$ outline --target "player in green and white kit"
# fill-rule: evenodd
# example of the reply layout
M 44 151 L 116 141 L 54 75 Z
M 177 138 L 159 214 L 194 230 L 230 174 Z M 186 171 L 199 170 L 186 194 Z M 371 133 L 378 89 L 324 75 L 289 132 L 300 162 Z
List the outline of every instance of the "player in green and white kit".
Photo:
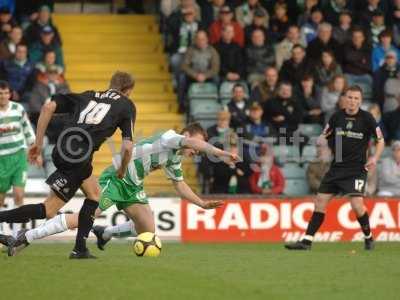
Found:
M 34 143 L 35 139 L 35 135 L 26 113 L 22 105 L 10 100 L 11 95 L 9 86 L 6 81 L 0 81 L 0 211 L 4 206 L 5 197 L 8 190 L 13 187 L 14 202 L 15 206 L 20 206 L 23 204 L 24 188 L 26 183 L 28 163 L 26 151 L 28 147 Z M 16 233 L 18 229 L 15 223 L 13 232 Z
M 199 152 L 204 152 L 218 157 L 228 164 L 233 164 L 240 159 L 237 155 L 219 149 L 205 142 L 206 134 L 203 128 L 197 124 L 188 125 L 179 135 L 173 129 L 153 136 L 137 143 L 134 148 L 132 159 L 128 167 L 128 171 L 124 178 L 118 179 L 114 166 L 107 168 L 101 175 L 99 181 L 102 188 L 102 195 L 96 215 L 100 216 L 101 212 L 114 205 L 120 210 L 124 211 L 133 222 L 127 222 L 123 224 L 106 228 L 95 226 L 93 230 L 98 239 L 98 247 L 103 250 L 105 245 L 111 238 L 113 234 L 119 234 L 123 232 L 129 232 L 134 235 L 144 232 L 155 232 L 154 218 L 144 189 L 144 179 L 151 172 L 157 169 L 163 169 L 166 175 L 172 182 L 178 194 L 183 198 L 205 209 L 213 209 L 221 206 L 223 202 L 219 200 L 204 200 L 198 197 L 185 182 L 183 178 L 181 161 L 183 156 L 190 157 Z M 78 224 L 78 214 L 60 214 L 34 229 L 25 232 L 18 244 L 26 246 L 34 240 L 75 228 Z M 16 249 L 9 249 L 9 254 L 15 255 Z M 116 166 L 118 159 L 114 159 Z

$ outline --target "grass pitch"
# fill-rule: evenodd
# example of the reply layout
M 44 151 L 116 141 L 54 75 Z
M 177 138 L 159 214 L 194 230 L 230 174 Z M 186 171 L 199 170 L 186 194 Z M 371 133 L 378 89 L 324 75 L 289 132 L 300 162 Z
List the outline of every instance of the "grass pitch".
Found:
M 236 299 L 244 300 L 251 299 L 371 299 L 400 299 L 400 243 L 378 243 L 375 252 L 363 252 L 361 243 L 331 244 L 315 244 L 311 252 L 290 252 L 284 249 L 281 244 L 164 244 L 163 252 L 159 258 L 138 258 L 126 243 L 109 244 L 105 252 L 98 251 L 93 244 L 89 245 L 99 260 L 70 261 L 67 257 L 73 244 L 40 244 L 32 245 L 17 257 L 10 258 L 3 254 L 0 258 L 0 299 L 61 300 L 119 299 L 123 300 L 140 299 L 187 299 L 191 300 Z

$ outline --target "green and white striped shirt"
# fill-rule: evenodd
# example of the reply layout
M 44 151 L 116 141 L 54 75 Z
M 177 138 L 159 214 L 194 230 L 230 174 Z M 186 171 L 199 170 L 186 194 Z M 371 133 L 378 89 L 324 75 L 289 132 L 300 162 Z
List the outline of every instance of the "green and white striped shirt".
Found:
M 154 135 L 148 138 L 142 140 L 135 144 L 131 161 L 128 166 L 128 171 L 124 179 L 128 183 L 132 183 L 136 185 L 142 185 L 146 176 L 154 170 L 162 168 L 166 174 L 167 178 L 176 181 L 183 181 L 182 163 L 181 165 L 182 156 L 177 153 L 182 147 L 181 143 L 184 137 L 183 135 L 179 135 L 173 130 L 168 130 L 168 131 Z
M 6 111 L 0 111 L 0 156 L 12 154 L 17 152 L 22 149 L 26 149 L 28 145 L 34 144 L 35 138 L 35 134 L 25 111 L 22 105 L 18 103 L 10 101 L 8 107 Z

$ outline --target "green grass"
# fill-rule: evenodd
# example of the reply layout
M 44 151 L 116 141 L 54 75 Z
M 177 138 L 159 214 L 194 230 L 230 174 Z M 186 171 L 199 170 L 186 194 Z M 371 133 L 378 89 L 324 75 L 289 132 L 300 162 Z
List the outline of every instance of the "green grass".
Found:
M 114 243 L 104 252 L 93 250 L 94 254 L 99 256 L 98 260 L 71 261 L 67 259 L 72 244 L 40 244 L 32 245 L 17 257 L 9 258 L 3 254 L 0 258 L 0 299 L 25 299 L 84 300 L 94 299 L 98 300 L 165 299 L 211 300 L 216 299 L 280 299 L 400 299 L 400 243 L 378 243 L 376 251 L 368 253 L 362 250 L 362 243 L 334 244 L 315 244 L 312 252 L 291 252 L 284 250 L 281 244 L 164 244 L 162 255 L 158 258 L 137 258 L 126 244 Z

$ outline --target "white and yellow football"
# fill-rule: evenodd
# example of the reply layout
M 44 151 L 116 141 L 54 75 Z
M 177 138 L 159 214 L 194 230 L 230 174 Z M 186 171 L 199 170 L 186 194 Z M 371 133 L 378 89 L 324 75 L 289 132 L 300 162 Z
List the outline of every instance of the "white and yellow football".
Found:
M 139 256 L 152 257 L 156 257 L 160 255 L 162 246 L 161 241 L 158 236 L 153 233 L 149 232 L 139 234 L 133 244 L 133 249 L 136 255 Z

